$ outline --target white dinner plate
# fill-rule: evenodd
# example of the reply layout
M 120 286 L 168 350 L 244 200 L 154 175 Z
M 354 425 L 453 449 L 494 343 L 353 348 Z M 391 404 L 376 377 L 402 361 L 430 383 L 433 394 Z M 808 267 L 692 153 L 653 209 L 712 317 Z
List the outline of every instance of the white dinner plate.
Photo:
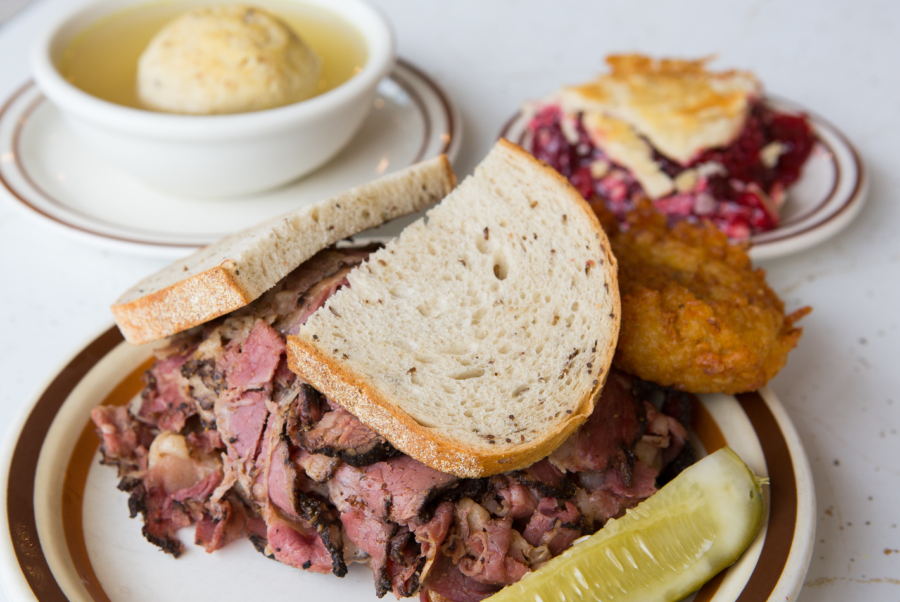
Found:
M 236 231 L 358 185 L 421 160 L 445 153 L 453 161 L 461 144 L 461 119 L 449 96 L 426 74 L 404 60 L 399 60 L 392 73 L 379 84 L 372 111 L 351 143 L 324 167 L 284 187 L 250 196 L 221 199 L 188 197 L 157 190 L 123 172 L 83 145 L 58 112 L 31 81 L 20 89 L 0 109 L 0 188 L 28 214 L 68 235 L 109 248 L 147 255 L 178 258 Z
M 208 600 L 230 601 L 307 599 L 334 602 L 376 601 L 371 571 L 355 564 L 345 578 L 309 573 L 263 558 L 247 540 L 236 541 L 210 555 L 191 543 L 177 560 L 142 539 L 141 521 L 128 519 L 127 494 L 117 490 L 116 470 L 99 464 L 98 440 L 89 419 L 90 409 L 99 404 L 124 404 L 141 390 L 143 373 L 150 364 L 152 345 L 137 347 L 125 343 L 114 326 L 79 350 L 51 379 L 44 391 L 27 407 L 0 458 L 0 532 L 12 537 L 0 536 L 0 582 L 14 602 Z M 772 486 L 765 488 L 766 512 L 760 533 L 738 562 L 687 599 L 696 602 L 781 602 L 794 599 L 804 580 L 815 536 L 815 500 L 809 465 L 797 434 L 781 404 L 767 387 L 758 392 L 735 396 L 707 395 L 693 401 L 692 439 L 700 456 L 729 444 L 759 476 L 768 476 Z M 194 541 L 190 528 L 178 534 L 184 542 Z
M 778 98 L 769 97 L 766 102 L 776 110 L 806 114 L 818 140 L 799 180 L 788 189 L 788 197 L 782 209 L 781 222 L 776 229 L 751 237 L 750 257 L 754 260 L 765 260 L 803 251 L 832 237 L 848 225 L 862 209 L 868 193 L 868 175 L 858 152 L 846 137 L 830 123 L 793 102 Z M 505 125 L 499 135 L 528 148 L 527 121 L 521 113 L 516 113 Z

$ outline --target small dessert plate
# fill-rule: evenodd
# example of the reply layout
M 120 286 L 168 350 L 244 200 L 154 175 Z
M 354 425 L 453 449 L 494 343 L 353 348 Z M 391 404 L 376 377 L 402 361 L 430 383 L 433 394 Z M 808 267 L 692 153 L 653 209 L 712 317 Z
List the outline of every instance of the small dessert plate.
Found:
M 250 196 L 229 198 L 192 198 L 155 189 L 119 170 L 80 142 L 57 111 L 31 82 L 19 89 L 0 109 L 0 188 L 28 214 L 66 234 L 108 248 L 145 255 L 173 258 L 181 257 L 228 234 L 442 153 L 454 160 L 461 143 L 461 120 L 449 96 L 426 74 L 408 62 L 400 59 L 390 75 L 379 83 L 372 111 L 351 143 L 324 167 L 284 187 Z
M 788 189 L 788 196 L 782 210 L 781 222 L 776 229 L 751 237 L 750 257 L 756 261 L 776 258 L 808 249 L 837 234 L 855 218 L 863 207 L 868 191 L 868 175 L 857 150 L 839 130 L 825 120 L 794 103 L 778 98 L 768 97 L 767 101 L 775 110 L 806 114 L 816 134 L 818 141 L 798 181 Z M 520 112 L 506 123 L 499 135 L 528 148 L 527 121 Z

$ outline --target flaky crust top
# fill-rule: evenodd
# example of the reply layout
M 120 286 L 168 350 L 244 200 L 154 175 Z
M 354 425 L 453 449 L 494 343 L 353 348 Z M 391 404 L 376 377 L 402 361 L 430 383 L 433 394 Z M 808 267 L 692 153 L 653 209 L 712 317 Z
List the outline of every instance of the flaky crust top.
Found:
M 564 107 L 571 111 L 601 111 L 628 123 L 649 139 L 656 148 L 673 160 L 686 164 L 704 149 L 728 144 L 740 132 L 752 101 L 761 95 L 761 84 L 751 72 L 736 70 L 712 72 L 706 67 L 712 56 L 695 60 L 657 59 L 637 54 L 608 56 L 609 72 L 588 83 L 565 88 L 562 93 Z

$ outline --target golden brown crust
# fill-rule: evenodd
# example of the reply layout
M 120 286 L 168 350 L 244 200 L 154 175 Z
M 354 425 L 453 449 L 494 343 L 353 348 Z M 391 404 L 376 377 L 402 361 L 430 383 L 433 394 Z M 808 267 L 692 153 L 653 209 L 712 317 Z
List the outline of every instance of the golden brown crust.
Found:
M 733 116 L 744 111 L 746 107 L 747 93 L 744 89 L 721 90 L 716 87 L 716 82 L 724 82 L 737 76 L 755 79 L 752 73 L 735 70 L 713 72 L 707 69 L 707 64 L 715 57 L 706 57 L 694 60 L 672 59 L 657 59 L 637 54 L 607 56 L 606 60 L 612 72 L 596 80 L 575 88 L 588 98 L 600 101 L 607 101 L 612 93 L 607 84 L 614 82 L 626 86 L 630 96 L 629 101 L 635 105 L 658 105 L 663 102 L 668 103 L 671 111 L 676 112 L 686 119 L 691 118 L 695 127 L 712 112 L 726 116 Z
M 384 177 L 225 238 L 143 280 L 125 294 L 110 308 L 126 340 L 133 344 L 143 344 L 183 331 L 240 308 L 253 301 L 298 265 L 322 249 L 342 239 L 400 216 L 426 207 L 438 201 L 452 190 L 456 181 L 448 159 L 442 155 Z
M 805 307 L 785 317 L 783 303 L 766 283 L 764 270 L 753 268 L 743 247 L 729 243 L 727 237 L 708 222 L 697 224 L 681 222 L 669 229 L 665 217 L 655 211 L 649 202 L 642 202 L 628 217 L 629 230 L 620 232 L 613 224 L 610 237 L 621 266 L 619 277 L 622 294 L 623 323 L 615 361 L 615 366 L 648 381 L 694 393 L 736 393 L 755 390 L 766 384 L 785 365 L 789 351 L 796 346 L 802 331 L 794 324 L 811 310 Z
M 347 370 L 343 364 L 307 342 L 294 336 L 289 336 L 287 341 L 288 367 L 331 399 L 339 403 L 362 422 L 386 438 L 396 448 L 424 464 L 442 472 L 466 478 L 479 478 L 526 467 L 547 456 L 572 434 L 590 416 L 605 383 L 608 370 L 605 371 L 590 394 L 580 401 L 577 407 L 557 428 L 515 448 L 488 446 L 475 447 L 463 445 L 438 430 L 422 426 L 383 395 L 362 376 Z M 615 343 L 598 355 L 605 358 L 607 367 L 611 362 Z
M 235 264 L 227 260 L 218 266 L 128 303 L 113 305 L 111 310 L 121 331 L 128 342 L 138 345 L 153 341 L 208 321 L 245 306 L 254 299 L 241 285 L 234 275 Z
M 686 164 L 704 149 L 725 145 L 737 136 L 744 124 L 751 102 L 761 95 L 761 85 L 751 72 L 732 70 L 715 72 L 706 69 L 711 57 L 695 60 L 659 59 L 633 54 L 611 56 L 606 59 L 612 71 L 582 85 L 564 88 L 562 97 L 565 110 L 570 113 L 599 112 L 625 122 L 650 141 L 655 149 L 673 160 Z

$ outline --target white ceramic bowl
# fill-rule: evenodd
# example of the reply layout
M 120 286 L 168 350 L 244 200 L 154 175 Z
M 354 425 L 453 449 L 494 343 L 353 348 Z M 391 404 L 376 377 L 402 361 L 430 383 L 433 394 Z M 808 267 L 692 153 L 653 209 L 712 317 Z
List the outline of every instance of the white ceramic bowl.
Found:
M 125 171 L 157 187 L 182 194 L 202 196 L 224 196 L 243 195 L 272 188 L 295 179 L 325 163 L 347 144 L 370 110 L 377 83 L 390 72 L 396 58 L 392 30 L 384 17 L 363 0 L 290 0 L 324 7 L 340 16 L 362 34 L 369 56 L 362 70 L 340 86 L 310 99 L 278 108 L 239 114 L 203 116 L 175 115 L 130 108 L 105 101 L 81 91 L 63 78 L 56 66 L 60 56 L 74 36 L 99 19 L 133 5 L 147 4 L 149 0 L 107 0 L 80 6 L 55 21 L 39 35 L 32 50 L 31 61 L 35 82 L 85 143 Z M 185 1 L 186 9 L 208 2 Z

